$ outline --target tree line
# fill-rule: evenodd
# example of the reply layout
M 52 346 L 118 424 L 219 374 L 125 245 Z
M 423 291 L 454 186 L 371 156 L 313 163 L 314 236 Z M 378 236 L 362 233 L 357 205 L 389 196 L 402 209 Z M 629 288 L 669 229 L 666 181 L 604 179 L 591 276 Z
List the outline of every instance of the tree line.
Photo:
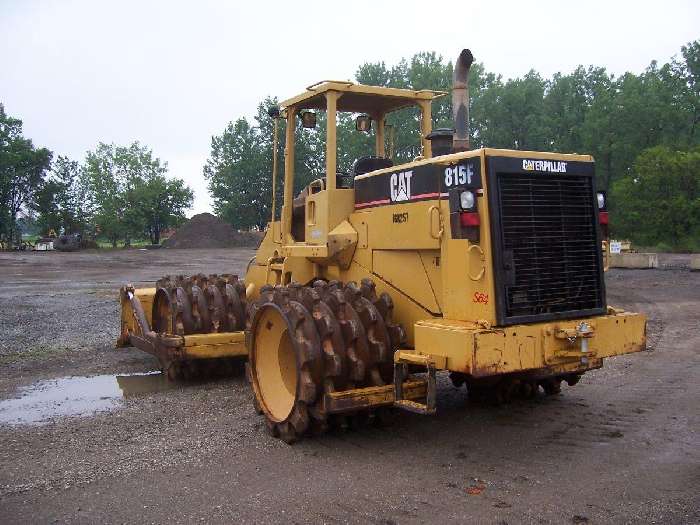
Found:
M 38 148 L 22 134 L 22 121 L 6 114 L 4 106 L 0 103 L 0 238 L 15 244 L 21 241 L 19 222 L 32 223 L 38 235 L 57 234 L 81 234 L 84 238 L 107 239 L 114 247 L 120 240 L 127 246 L 134 239 L 147 239 L 154 244 L 159 244 L 162 230 L 178 225 L 185 217 L 184 213 L 192 205 L 193 193 L 183 180 L 167 176 L 167 163 L 156 157 L 149 148 L 137 142 L 127 146 L 100 143 L 79 162 L 60 155 L 54 158 L 54 153 L 45 148 Z
M 700 250 L 700 167 L 697 162 L 700 140 L 700 40 L 683 45 L 679 54 L 663 64 L 654 61 L 642 72 L 616 76 L 602 67 L 580 66 L 570 73 L 558 73 L 547 79 L 533 69 L 519 78 L 505 79 L 477 62 L 471 67 L 470 84 L 471 139 L 473 146 L 589 154 L 595 156 L 598 189 L 609 192 L 612 235 L 648 246 L 662 244 L 671 248 Z M 203 169 L 217 214 L 240 227 L 264 227 L 270 215 L 271 179 L 272 121 L 266 110 L 278 100 L 269 97 L 261 101 L 252 122 L 243 117 L 229 123 L 222 133 L 212 138 L 210 157 Z M 433 52 L 422 52 L 391 66 L 383 62 L 361 64 L 354 77 L 358 83 L 400 88 L 450 90 L 453 64 Z M 302 129 L 299 122 L 296 141 L 295 191 L 324 174 L 325 115 L 319 111 L 317 129 Z M 404 109 L 386 118 L 394 144 L 394 161 L 408 161 L 420 153 L 419 116 L 416 109 Z M 351 115 L 340 115 L 338 122 L 338 170 L 347 173 L 355 159 L 372 153 L 373 135 L 356 132 Z M 433 127 L 452 127 L 450 96 L 433 101 Z M 280 155 L 284 148 L 284 122 L 280 122 Z

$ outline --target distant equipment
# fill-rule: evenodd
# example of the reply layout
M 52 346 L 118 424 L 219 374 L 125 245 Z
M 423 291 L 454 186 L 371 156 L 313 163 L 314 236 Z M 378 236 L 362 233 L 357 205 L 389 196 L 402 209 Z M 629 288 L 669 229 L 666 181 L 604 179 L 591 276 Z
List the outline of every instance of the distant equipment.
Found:
M 64 252 L 69 252 L 76 251 L 80 250 L 81 246 L 82 236 L 78 233 L 74 233 L 76 234 L 61 235 L 53 241 L 53 249 Z

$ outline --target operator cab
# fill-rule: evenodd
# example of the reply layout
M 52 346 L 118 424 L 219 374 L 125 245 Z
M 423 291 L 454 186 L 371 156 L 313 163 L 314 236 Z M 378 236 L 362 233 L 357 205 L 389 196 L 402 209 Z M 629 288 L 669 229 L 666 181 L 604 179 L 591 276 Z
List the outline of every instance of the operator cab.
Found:
M 395 111 L 412 107 L 420 111 L 420 144 L 419 157 L 431 158 L 431 105 L 433 100 L 447 94 L 439 91 L 401 89 L 362 85 L 344 81 L 322 81 L 307 88 L 306 92 L 281 103 L 277 116 L 286 119 L 286 134 L 284 196 L 279 235 L 274 237 L 283 245 L 308 244 L 326 244 L 327 234 L 354 210 L 354 177 L 374 171 L 393 167 L 393 142 L 389 140 L 389 152 L 386 146 L 386 116 Z M 294 180 L 296 119 L 300 118 L 303 128 L 316 128 L 316 112 L 325 112 L 325 175 L 310 182 L 295 197 L 293 192 Z M 339 167 L 338 154 L 338 113 L 355 114 L 355 128 L 358 133 L 374 133 L 374 151 L 354 160 L 351 166 Z M 333 209 L 329 208 L 328 202 L 334 202 Z M 328 198 L 332 192 L 333 200 Z

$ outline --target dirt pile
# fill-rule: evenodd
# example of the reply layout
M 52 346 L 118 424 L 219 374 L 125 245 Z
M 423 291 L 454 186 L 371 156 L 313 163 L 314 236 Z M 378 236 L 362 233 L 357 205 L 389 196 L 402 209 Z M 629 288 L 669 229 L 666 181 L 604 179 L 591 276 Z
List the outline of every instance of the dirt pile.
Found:
M 202 249 L 227 248 L 247 246 L 257 246 L 262 238 L 262 232 L 238 232 L 228 223 L 209 213 L 203 213 L 194 216 L 180 227 L 173 235 L 162 243 L 164 248 L 190 249 Z

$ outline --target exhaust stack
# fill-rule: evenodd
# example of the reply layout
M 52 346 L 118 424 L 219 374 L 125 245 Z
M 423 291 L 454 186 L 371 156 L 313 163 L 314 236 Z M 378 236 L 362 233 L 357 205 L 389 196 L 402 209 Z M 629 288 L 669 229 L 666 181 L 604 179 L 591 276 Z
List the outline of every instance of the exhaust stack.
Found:
M 469 49 L 463 49 L 454 67 L 452 93 L 452 98 L 453 118 L 455 129 L 452 142 L 453 152 L 470 150 L 469 94 L 469 73 L 473 60 L 473 55 Z

